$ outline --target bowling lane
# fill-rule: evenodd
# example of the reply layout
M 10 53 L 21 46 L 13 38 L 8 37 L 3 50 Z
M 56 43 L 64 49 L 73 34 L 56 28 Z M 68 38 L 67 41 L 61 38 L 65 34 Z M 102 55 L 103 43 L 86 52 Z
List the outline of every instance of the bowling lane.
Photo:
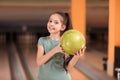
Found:
M 5 41 L 5 36 L 4 35 L 0 35 L 0 80 L 10 80 L 10 75 L 9 64 L 7 52 Z
M 71 72 L 70 71 L 72 78 L 72 80 L 92 80 L 90 79 L 86 76 L 86 75 L 81 72 L 76 68 L 73 68 Z

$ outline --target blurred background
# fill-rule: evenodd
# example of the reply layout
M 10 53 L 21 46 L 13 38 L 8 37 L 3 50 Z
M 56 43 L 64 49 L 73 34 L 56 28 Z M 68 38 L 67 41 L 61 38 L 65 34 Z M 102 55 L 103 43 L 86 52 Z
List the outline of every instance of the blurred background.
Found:
M 109 75 L 107 72 L 108 50 L 108 36 L 109 6 L 109 0 L 58 0 L 0 0 L 0 80 L 34 80 L 37 75 L 38 71 L 37 69 L 38 67 L 36 63 L 36 59 L 37 43 L 39 37 L 49 35 L 48 30 L 47 32 L 46 26 L 49 16 L 52 12 L 59 11 L 71 13 L 72 1 L 80 2 L 81 1 L 85 1 L 85 7 L 86 11 L 85 16 L 85 35 L 87 43 L 86 42 L 87 51 L 86 49 L 86 54 L 82 57 L 81 57 L 79 61 L 76 65 L 72 72 L 72 76 L 73 80 L 116 80 L 117 78 L 117 71 L 113 70 L 113 75 Z M 120 59 L 117 60 L 118 65 L 120 63 Z M 76 7 L 77 5 L 79 10 L 79 7 L 81 7 L 76 4 Z

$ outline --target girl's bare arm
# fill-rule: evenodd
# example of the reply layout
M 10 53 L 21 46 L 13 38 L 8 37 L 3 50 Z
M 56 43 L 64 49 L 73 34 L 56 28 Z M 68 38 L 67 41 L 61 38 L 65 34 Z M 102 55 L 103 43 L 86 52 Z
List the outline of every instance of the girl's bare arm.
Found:
M 84 48 L 76 52 L 76 53 L 69 63 L 67 68 L 69 72 L 71 69 L 72 68 L 73 68 L 78 61 L 80 57 L 84 55 L 86 48 L 85 46 Z
M 61 52 L 62 51 L 60 45 L 57 46 L 50 51 L 48 53 L 44 54 L 44 50 L 43 46 L 39 45 L 38 44 L 37 56 L 36 61 L 38 66 L 40 66 L 47 62 L 50 58 L 58 52 Z

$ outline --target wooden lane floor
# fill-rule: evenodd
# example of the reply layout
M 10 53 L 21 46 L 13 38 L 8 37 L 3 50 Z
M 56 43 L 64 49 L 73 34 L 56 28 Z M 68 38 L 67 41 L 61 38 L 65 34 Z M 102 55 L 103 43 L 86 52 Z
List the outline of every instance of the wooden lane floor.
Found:
M 6 48 L 5 43 L 4 41 L 0 41 L 0 80 L 10 80 L 10 71 L 8 57 Z

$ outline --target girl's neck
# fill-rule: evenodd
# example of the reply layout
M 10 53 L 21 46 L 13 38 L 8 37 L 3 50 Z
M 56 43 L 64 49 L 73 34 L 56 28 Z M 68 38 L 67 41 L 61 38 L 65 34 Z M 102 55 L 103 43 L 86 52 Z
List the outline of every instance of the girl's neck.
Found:
M 60 35 L 50 34 L 50 38 L 53 40 L 60 40 Z

